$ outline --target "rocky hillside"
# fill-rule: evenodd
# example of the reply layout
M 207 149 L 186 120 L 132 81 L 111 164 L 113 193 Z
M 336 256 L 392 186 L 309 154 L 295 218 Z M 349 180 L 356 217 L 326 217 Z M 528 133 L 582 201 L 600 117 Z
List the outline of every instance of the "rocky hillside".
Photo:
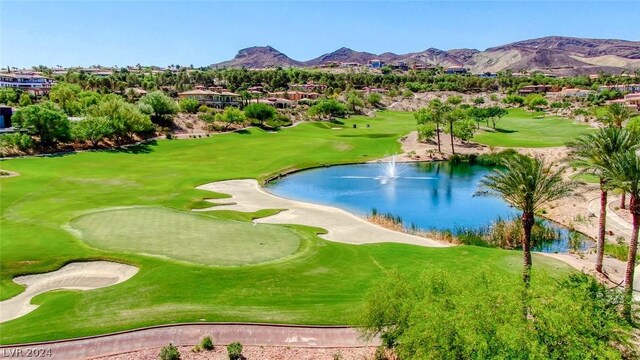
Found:
M 292 59 L 283 53 L 270 46 L 257 46 L 240 50 L 235 57 L 231 60 L 212 65 L 214 67 L 260 68 L 285 67 L 299 67 L 304 66 L 304 63 Z
M 232 60 L 212 65 L 216 67 L 241 67 L 252 68 L 316 66 L 332 62 L 351 62 L 366 64 L 369 60 L 380 59 L 390 64 L 401 61 L 410 65 L 415 64 L 432 65 L 445 67 L 452 66 L 465 66 L 473 72 L 494 72 L 510 69 L 516 71 L 524 70 L 528 71 L 537 70 L 560 75 L 585 74 L 603 71 L 618 73 L 624 71 L 632 71 L 640 68 L 640 41 L 633 41 L 602 39 L 589 39 L 552 36 L 541 38 L 521 41 L 480 51 L 475 49 L 463 49 L 443 50 L 432 48 L 419 52 L 404 54 L 385 53 L 377 54 L 357 51 L 344 47 L 305 62 L 294 60 L 269 46 L 243 49 Z

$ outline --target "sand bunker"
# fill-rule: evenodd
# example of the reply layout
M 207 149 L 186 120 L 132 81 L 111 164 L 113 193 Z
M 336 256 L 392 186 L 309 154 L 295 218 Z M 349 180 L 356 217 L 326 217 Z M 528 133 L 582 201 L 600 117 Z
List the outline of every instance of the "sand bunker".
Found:
M 287 224 L 299 224 L 323 228 L 329 232 L 323 238 L 333 241 L 354 244 L 360 244 L 392 242 L 435 247 L 444 247 L 449 245 L 438 241 L 390 230 L 371 223 L 346 211 L 333 207 L 285 199 L 270 194 L 261 189 L 257 180 L 234 180 L 217 182 L 201 185 L 198 189 L 211 191 L 232 195 L 231 199 L 208 200 L 218 205 L 210 208 L 194 210 L 195 211 L 228 210 L 247 212 L 252 212 L 263 209 L 287 209 L 277 214 L 255 220 L 260 223 Z
M 18 295 L 8 300 L 0 302 L 0 323 L 21 317 L 36 309 L 37 305 L 30 304 L 31 299 L 40 294 L 53 290 L 63 289 L 88 290 L 110 286 L 126 281 L 138 272 L 138 267 L 106 261 L 93 261 L 91 262 L 80 262 L 68 264 L 56 271 L 40 274 L 15 277 L 12 281 L 26 286 L 26 290 Z

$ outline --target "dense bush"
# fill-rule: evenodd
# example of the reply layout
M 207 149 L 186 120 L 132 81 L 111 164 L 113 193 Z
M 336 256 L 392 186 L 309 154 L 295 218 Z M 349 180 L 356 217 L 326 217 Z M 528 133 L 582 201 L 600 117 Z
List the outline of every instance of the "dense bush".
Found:
M 545 274 L 538 274 L 527 291 L 516 275 L 493 272 L 452 273 L 430 269 L 419 276 L 391 271 L 386 278 L 375 285 L 367 297 L 362 319 L 365 333 L 369 335 L 380 335 L 384 345 L 394 348 L 400 359 L 412 359 L 616 359 L 633 357 L 628 346 L 629 329 L 618 313 L 622 298 L 617 291 L 607 289 L 590 276 L 575 274 L 558 281 L 547 278 Z M 523 307 L 527 309 L 527 316 L 523 315 Z
M 151 118 L 152 122 L 159 124 L 170 124 L 172 120 L 173 115 L 177 113 L 178 107 L 174 100 L 161 91 L 154 91 L 143 96 L 140 100 L 140 104 L 144 104 L 152 109 Z
M 46 102 L 41 104 L 32 105 L 22 108 L 16 112 L 12 118 L 13 126 L 18 129 L 24 129 L 31 135 L 37 137 L 39 143 L 42 147 L 51 146 L 59 142 L 64 142 L 70 139 L 71 135 L 70 122 L 67 116 L 56 106 L 50 102 Z
M 162 348 L 159 354 L 159 358 L 162 360 L 179 360 L 180 358 L 180 354 L 177 348 L 171 344 L 167 346 Z
M 12 133 L 0 135 L 0 155 L 5 156 L 23 153 L 33 148 L 34 144 L 32 137 L 25 133 L 15 132 L 17 133 Z
M 207 350 L 212 350 L 214 349 L 214 345 L 211 337 L 209 336 L 207 336 L 203 338 L 200 345 L 202 349 Z
M 239 360 L 243 358 L 242 354 L 243 346 L 241 343 L 237 342 L 233 342 L 227 346 L 227 350 L 228 356 L 230 360 Z
M 276 116 L 276 110 L 272 106 L 262 103 L 252 103 L 244 108 L 244 113 L 247 118 L 255 121 L 257 125 L 262 126 L 266 122 L 275 118 Z
M 179 101 L 179 103 L 180 109 L 184 112 L 190 113 L 194 113 L 198 112 L 200 107 L 199 103 L 196 99 L 186 98 Z

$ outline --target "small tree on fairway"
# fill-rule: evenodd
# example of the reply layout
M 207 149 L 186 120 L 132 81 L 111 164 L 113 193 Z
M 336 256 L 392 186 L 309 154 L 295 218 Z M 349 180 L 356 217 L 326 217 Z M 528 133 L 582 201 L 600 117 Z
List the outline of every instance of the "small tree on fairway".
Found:
M 523 227 L 522 245 L 524 257 L 523 281 L 527 287 L 529 283 L 532 264 L 531 251 L 531 232 L 535 221 L 534 214 L 549 202 L 575 195 L 576 183 L 571 181 L 565 181 L 562 177 L 565 167 L 555 170 L 541 158 L 532 158 L 525 156 L 506 157 L 503 162 L 504 168 L 495 169 L 493 173 L 488 175 L 480 182 L 481 188 L 476 194 L 483 196 L 502 197 L 508 202 L 518 207 L 522 212 L 521 220 Z
M 440 126 L 444 124 L 444 113 L 447 108 L 439 99 L 435 99 L 430 102 L 428 107 L 422 108 L 415 113 L 414 112 L 414 117 L 419 125 L 424 125 L 433 124 L 435 127 L 435 133 L 437 138 L 437 142 L 438 152 L 441 152 L 440 130 Z
M 343 116 L 347 114 L 347 109 L 346 105 L 334 99 L 322 99 L 314 105 L 309 108 L 308 112 L 309 116 L 316 116 L 320 118 L 320 119 L 327 118 L 331 119 L 337 117 Z
M 476 128 L 473 120 L 469 119 L 462 119 L 464 120 L 457 121 L 454 125 L 453 129 L 453 133 L 455 137 L 466 143 L 472 138 L 475 132 Z
M 493 129 L 496 129 L 497 124 L 500 120 L 500 119 L 508 114 L 507 110 L 497 106 L 491 106 L 493 107 L 486 108 L 486 115 L 491 121 Z
M 446 107 L 443 116 L 444 122 L 448 125 L 445 131 L 450 134 L 451 145 L 452 153 L 455 154 L 455 147 L 454 140 L 455 132 L 454 128 L 456 123 L 467 119 L 467 113 L 462 109 L 458 108 L 452 109 Z
M 532 112 L 532 117 L 534 117 L 536 112 L 542 111 L 542 108 L 548 104 L 548 102 L 542 95 L 538 94 L 531 94 L 526 97 L 525 101 L 527 106 Z
M 252 103 L 244 108 L 244 115 L 248 118 L 257 121 L 259 126 L 262 127 L 264 123 L 275 118 L 276 114 L 276 110 L 272 106 L 262 103 Z

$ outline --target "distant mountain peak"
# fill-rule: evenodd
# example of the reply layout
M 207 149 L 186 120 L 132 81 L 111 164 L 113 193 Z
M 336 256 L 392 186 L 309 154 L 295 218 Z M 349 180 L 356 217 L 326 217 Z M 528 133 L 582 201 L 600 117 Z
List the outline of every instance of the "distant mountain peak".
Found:
M 328 63 L 352 63 L 367 64 L 370 60 L 379 59 L 389 64 L 403 62 L 409 65 L 414 64 L 445 66 L 465 66 L 473 72 L 495 72 L 508 69 L 517 70 L 540 70 L 562 75 L 595 73 L 599 71 L 622 72 L 640 68 L 640 42 L 611 39 L 592 39 L 558 36 L 549 36 L 540 38 L 524 40 L 479 51 L 475 49 L 459 49 L 443 50 L 431 47 L 423 51 L 406 54 L 396 54 L 388 51 L 378 55 L 367 52 L 357 51 L 344 46 L 334 51 L 305 62 L 294 60 L 269 45 L 244 48 L 238 52 L 234 59 L 213 65 L 215 67 L 240 67 L 253 68 L 317 66 Z

